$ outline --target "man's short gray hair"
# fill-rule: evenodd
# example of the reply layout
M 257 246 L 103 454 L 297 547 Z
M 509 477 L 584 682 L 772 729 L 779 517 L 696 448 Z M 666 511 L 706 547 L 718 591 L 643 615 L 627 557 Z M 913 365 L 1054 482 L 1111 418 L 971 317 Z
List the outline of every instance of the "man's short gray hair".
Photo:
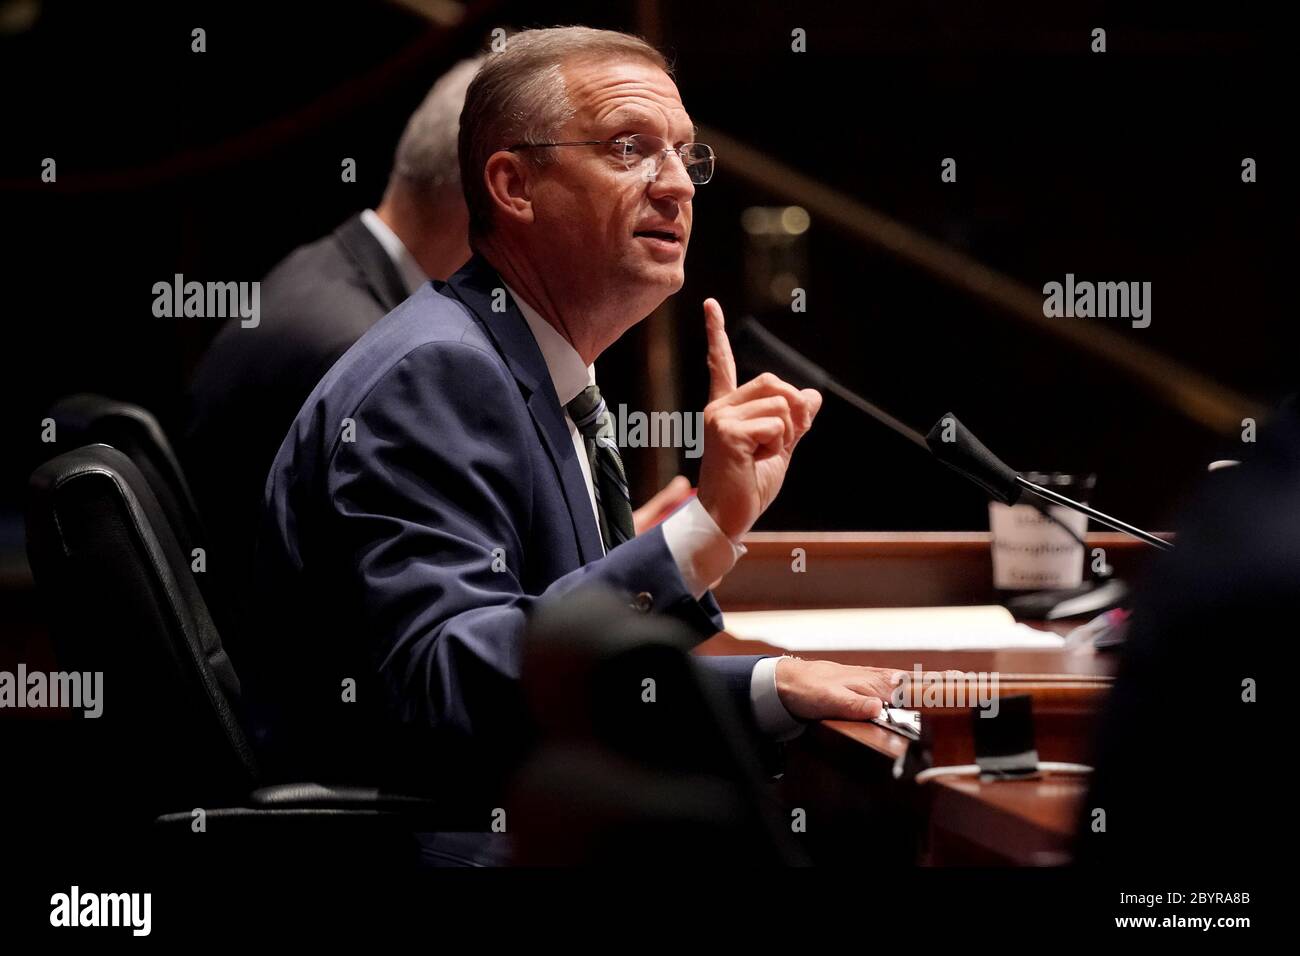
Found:
M 460 186 L 460 169 L 458 155 L 459 120 L 468 87 L 484 61 L 483 56 L 462 61 L 453 67 L 438 80 L 409 119 L 397 147 L 394 160 L 393 174 L 406 180 L 421 191 L 432 192 Z
M 490 232 L 492 209 L 483 174 L 487 159 L 495 152 L 518 143 L 542 143 L 552 140 L 559 129 L 575 115 L 560 68 L 566 62 L 589 59 L 640 59 L 671 73 L 670 66 L 660 52 L 638 37 L 618 32 L 581 27 L 561 27 L 518 32 L 506 40 L 504 51 L 491 53 L 469 87 L 460 121 L 459 156 L 462 183 L 469 212 L 471 239 Z M 530 151 L 530 160 L 544 164 L 550 150 Z

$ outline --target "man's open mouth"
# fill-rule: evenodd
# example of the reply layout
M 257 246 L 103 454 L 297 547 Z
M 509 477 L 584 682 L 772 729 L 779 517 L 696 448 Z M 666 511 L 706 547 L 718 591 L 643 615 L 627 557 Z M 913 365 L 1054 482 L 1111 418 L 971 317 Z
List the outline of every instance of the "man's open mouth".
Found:
M 639 230 L 633 233 L 635 237 L 646 237 L 653 238 L 674 243 L 680 241 L 678 236 L 675 232 L 660 230 Z

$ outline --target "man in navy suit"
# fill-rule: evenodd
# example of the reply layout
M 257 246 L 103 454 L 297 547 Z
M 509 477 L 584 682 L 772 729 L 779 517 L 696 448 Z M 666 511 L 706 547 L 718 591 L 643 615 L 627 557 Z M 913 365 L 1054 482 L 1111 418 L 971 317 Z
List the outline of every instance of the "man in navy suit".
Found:
M 487 799 L 527 742 L 519 686 L 521 637 L 531 609 L 589 584 L 614 589 L 640 610 L 678 617 L 704 638 L 722 628 L 722 616 L 708 589 L 744 553 L 739 541 L 778 493 L 795 447 L 818 413 L 822 397 L 767 374 L 739 386 L 720 307 L 705 301 L 710 382 L 698 496 L 640 536 L 632 529 L 625 477 L 593 371 L 596 357 L 682 285 L 695 189 L 712 175 L 712 153 L 699 143 L 661 54 L 638 39 L 605 31 L 565 28 L 519 33 L 487 61 L 470 87 L 461 119 L 460 158 L 475 257 L 445 285 L 427 285 L 373 327 L 340 359 L 309 396 L 281 447 L 268 478 L 258 574 L 270 610 L 254 678 L 277 703 L 261 743 L 287 773 L 358 775 L 403 787 L 479 786 Z M 754 732 L 778 738 L 796 734 L 805 719 L 874 717 L 899 672 L 790 658 L 701 658 L 701 666 L 732 693 Z M 500 861 L 500 848 L 477 838 L 433 853 L 468 862 Z

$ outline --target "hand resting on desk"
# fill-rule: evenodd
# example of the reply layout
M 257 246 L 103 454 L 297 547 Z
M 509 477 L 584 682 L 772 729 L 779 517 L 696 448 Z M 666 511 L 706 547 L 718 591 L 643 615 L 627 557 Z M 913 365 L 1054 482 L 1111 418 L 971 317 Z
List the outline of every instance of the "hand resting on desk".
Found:
M 847 665 L 821 660 L 807 661 L 797 657 L 781 657 L 776 666 L 777 689 L 781 702 L 793 717 L 804 720 L 836 719 L 847 720 L 870 720 L 880 715 L 883 700 L 888 700 L 907 672 L 894 668 Z

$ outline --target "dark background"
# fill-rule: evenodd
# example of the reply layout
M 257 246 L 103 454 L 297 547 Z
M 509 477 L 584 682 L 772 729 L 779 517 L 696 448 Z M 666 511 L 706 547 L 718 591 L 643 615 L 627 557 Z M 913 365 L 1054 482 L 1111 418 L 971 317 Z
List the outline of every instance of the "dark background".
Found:
M 0 223 L 0 310 L 0 666 L 56 667 L 24 561 L 21 511 L 27 475 L 55 447 L 40 443 L 40 422 L 51 402 L 70 392 L 95 391 L 147 405 L 175 430 L 186 382 L 219 320 L 154 319 L 152 285 L 179 272 L 198 281 L 255 281 L 289 251 L 379 200 L 404 121 L 446 66 L 480 49 L 493 27 L 578 23 L 655 33 L 675 61 L 681 93 L 694 118 L 1032 287 L 1063 278 L 1153 282 L 1153 325 L 1137 331 L 1121 320 L 1077 320 L 1174 358 L 1267 409 L 1296 389 L 1295 297 L 1290 288 L 1296 233 L 1294 32 L 1272 4 L 971 2 L 964 0 L 710 4 L 694 0 L 468 4 L 462 32 L 435 27 L 408 6 L 383 2 L 124 4 L 0 0 Z M 814 219 L 803 248 L 806 315 L 759 306 L 745 289 L 744 208 L 784 201 L 744 183 L 722 155 L 717 179 L 698 191 L 686 289 L 675 299 L 683 405 L 701 407 L 706 384 L 700 300 L 717 295 L 734 321 L 749 309 L 844 381 L 921 430 L 953 409 L 1016 468 L 1096 471 L 1095 504 L 1144 526 L 1166 529 L 1210 459 L 1245 455 L 1242 444 L 1193 422 L 1118 371 Z M 799 452 L 783 493 L 758 526 L 767 529 L 986 529 L 984 497 L 915 449 L 831 399 Z M 0 752 L 11 786 L 0 788 L 0 815 L 39 849 L 20 857 L 30 897 L 15 912 L 42 914 L 51 881 L 29 878 L 44 864 L 67 868 L 46 839 L 94 835 L 96 777 L 64 792 L 54 783 L 81 766 L 60 749 L 62 713 L 22 711 L 0 720 Z M 950 902 L 935 909 L 936 880 L 953 880 L 948 899 L 979 900 L 979 887 L 1022 905 L 1014 918 L 1055 918 L 1073 902 L 1095 918 L 1113 898 L 1063 885 L 1063 873 L 1011 873 L 1007 882 L 929 871 L 922 892 L 902 895 L 955 919 Z M 642 334 L 631 335 L 601 359 L 600 383 L 611 403 L 636 404 L 646 389 Z M 1256 645 L 1208 626 L 1187 678 L 1254 672 L 1229 663 Z M 294 909 L 279 881 L 265 897 L 298 925 L 360 910 L 357 896 Z M 183 894 L 210 910 L 213 898 L 180 881 L 154 908 L 157 921 L 176 920 Z M 74 806 L 76 825 L 42 826 L 42 788 Z M 445 897 L 446 883 L 407 909 L 423 914 Z M 1090 29 L 1107 28 L 1108 53 L 1089 53 Z M 1258 160 L 1259 183 L 1240 182 L 1241 157 Z M 940 182 L 939 161 L 958 159 L 958 183 Z M 58 160 L 58 183 L 39 182 L 43 157 Z M 357 159 L 359 182 L 340 182 L 341 158 Z M 193 27 L 207 30 L 207 53 L 189 52 Z M 807 30 L 808 53 L 791 53 L 790 31 Z M 629 468 L 647 470 L 649 453 L 628 453 Z M 1235 867 L 1223 889 L 1240 887 L 1245 871 Z M 548 875 L 536 893 L 568 885 Z M 1208 755 L 1203 735 L 1183 735 Z M 621 878 L 617 905 L 632 897 Z
M 875 4 L 750 2 L 734 6 L 665 0 L 655 22 L 691 115 L 1037 289 L 1071 271 L 1080 279 L 1153 282 L 1153 325 L 1137 331 L 1125 320 L 1085 319 L 1174 358 L 1266 406 L 1295 389 L 1294 298 L 1287 288 L 1295 237 L 1293 67 L 1271 5 L 1106 4 L 919 2 Z M 293 247 L 326 233 L 355 210 L 378 203 L 403 122 L 444 68 L 482 47 L 493 27 L 574 23 L 637 30 L 647 7 L 630 2 L 469 4 L 464 31 L 440 30 L 404 6 L 382 3 L 132 5 L 44 2 L 30 27 L 8 25 L 0 37 L 0 70 L 6 91 L 0 190 L 3 211 L 4 343 L 0 350 L 0 498 L 8 554 L 21 550 L 20 510 L 26 476 L 49 448 L 38 441 L 44 409 L 65 393 L 92 390 L 146 405 L 174 428 L 186 379 L 220 320 L 154 319 L 151 286 L 179 272 L 198 281 L 256 280 Z M 1095 503 L 1140 524 L 1163 528 L 1209 459 L 1242 455 L 1241 445 L 1192 422 L 1118 372 L 813 219 L 806 246 L 807 314 L 768 311 L 765 322 L 851 385 L 921 430 L 953 409 L 1014 467 L 1096 471 Z M 985 499 L 916 450 L 832 400 L 801 447 L 783 493 L 760 529 L 986 529 Z M 728 174 L 724 155 L 715 181 L 698 191 L 686 286 L 676 308 L 685 407 L 701 408 L 706 386 L 700 300 L 717 295 L 733 320 L 744 314 L 742 208 L 777 202 Z M 601 362 L 600 381 L 611 403 L 635 403 L 641 368 L 638 337 L 619 344 Z M 1108 29 L 1108 53 L 1088 52 L 1094 25 Z M 957 157 L 958 183 L 940 183 L 939 161 Z M 39 182 L 44 156 L 57 158 L 58 184 Z M 1259 182 L 1240 182 L 1241 157 L 1257 159 Z M 341 158 L 357 159 L 359 182 L 340 182 Z M 206 28 L 208 52 L 190 53 L 192 27 Z M 793 28 L 807 30 L 808 53 L 790 52 Z

